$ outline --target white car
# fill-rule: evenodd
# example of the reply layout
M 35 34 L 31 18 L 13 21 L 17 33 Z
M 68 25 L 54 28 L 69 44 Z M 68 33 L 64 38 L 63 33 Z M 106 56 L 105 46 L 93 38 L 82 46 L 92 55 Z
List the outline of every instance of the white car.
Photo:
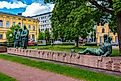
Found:
M 55 41 L 52 43 L 57 44 L 62 44 L 62 42 L 60 41 Z

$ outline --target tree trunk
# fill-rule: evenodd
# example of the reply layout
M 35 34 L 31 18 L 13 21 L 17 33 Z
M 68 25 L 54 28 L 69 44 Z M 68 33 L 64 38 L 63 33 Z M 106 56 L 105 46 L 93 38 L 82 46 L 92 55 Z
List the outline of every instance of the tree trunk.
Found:
M 78 36 L 75 40 L 75 47 L 79 47 L 79 39 Z
M 118 28 L 117 29 L 118 35 L 119 47 L 119 52 L 121 57 L 121 11 L 120 13 L 116 15 L 117 20 L 117 24 Z

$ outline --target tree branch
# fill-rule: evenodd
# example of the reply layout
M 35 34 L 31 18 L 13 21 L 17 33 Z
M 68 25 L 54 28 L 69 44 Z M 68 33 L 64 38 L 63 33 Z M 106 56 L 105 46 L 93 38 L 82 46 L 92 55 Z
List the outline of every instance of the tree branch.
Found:
M 113 14 L 114 12 L 114 11 L 102 6 L 97 3 L 97 1 L 93 0 L 89 0 L 89 2 L 93 5 L 94 5 L 99 9 L 105 12 Z

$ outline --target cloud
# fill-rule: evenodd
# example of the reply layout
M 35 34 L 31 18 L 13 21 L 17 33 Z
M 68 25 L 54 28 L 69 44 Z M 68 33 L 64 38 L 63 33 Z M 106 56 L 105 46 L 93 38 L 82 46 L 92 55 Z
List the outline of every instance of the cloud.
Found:
M 27 5 L 22 3 L 23 2 L 17 1 L 19 2 L 14 2 L 12 3 L 4 1 L 0 1 L 0 5 L 1 3 L 0 7 L 1 9 L 4 8 L 11 9 L 18 8 L 22 8 L 27 7 Z
M 53 10 L 54 6 L 54 4 L 49 4 L 45 5 L 40 3 L 32 3 L 31 5 L 27 6 L 26 10 L 24 10 L 26 11 L 21 14 L 24 16 L 33 16 L 44 13 L 49 12 L 51 12 Z

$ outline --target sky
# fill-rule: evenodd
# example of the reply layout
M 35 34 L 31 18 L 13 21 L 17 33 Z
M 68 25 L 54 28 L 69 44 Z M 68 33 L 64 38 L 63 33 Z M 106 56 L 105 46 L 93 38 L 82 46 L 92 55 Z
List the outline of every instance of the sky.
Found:
M 44 0 L 0 0 L 0 12 L 2 12 L 14 14 L 22 13 L 23 16 L 33 16 L 45 13 L 50 12 L 53 10 L 54 6 L 54 4 L 48 3 L 49 4 L 44 4 Z

